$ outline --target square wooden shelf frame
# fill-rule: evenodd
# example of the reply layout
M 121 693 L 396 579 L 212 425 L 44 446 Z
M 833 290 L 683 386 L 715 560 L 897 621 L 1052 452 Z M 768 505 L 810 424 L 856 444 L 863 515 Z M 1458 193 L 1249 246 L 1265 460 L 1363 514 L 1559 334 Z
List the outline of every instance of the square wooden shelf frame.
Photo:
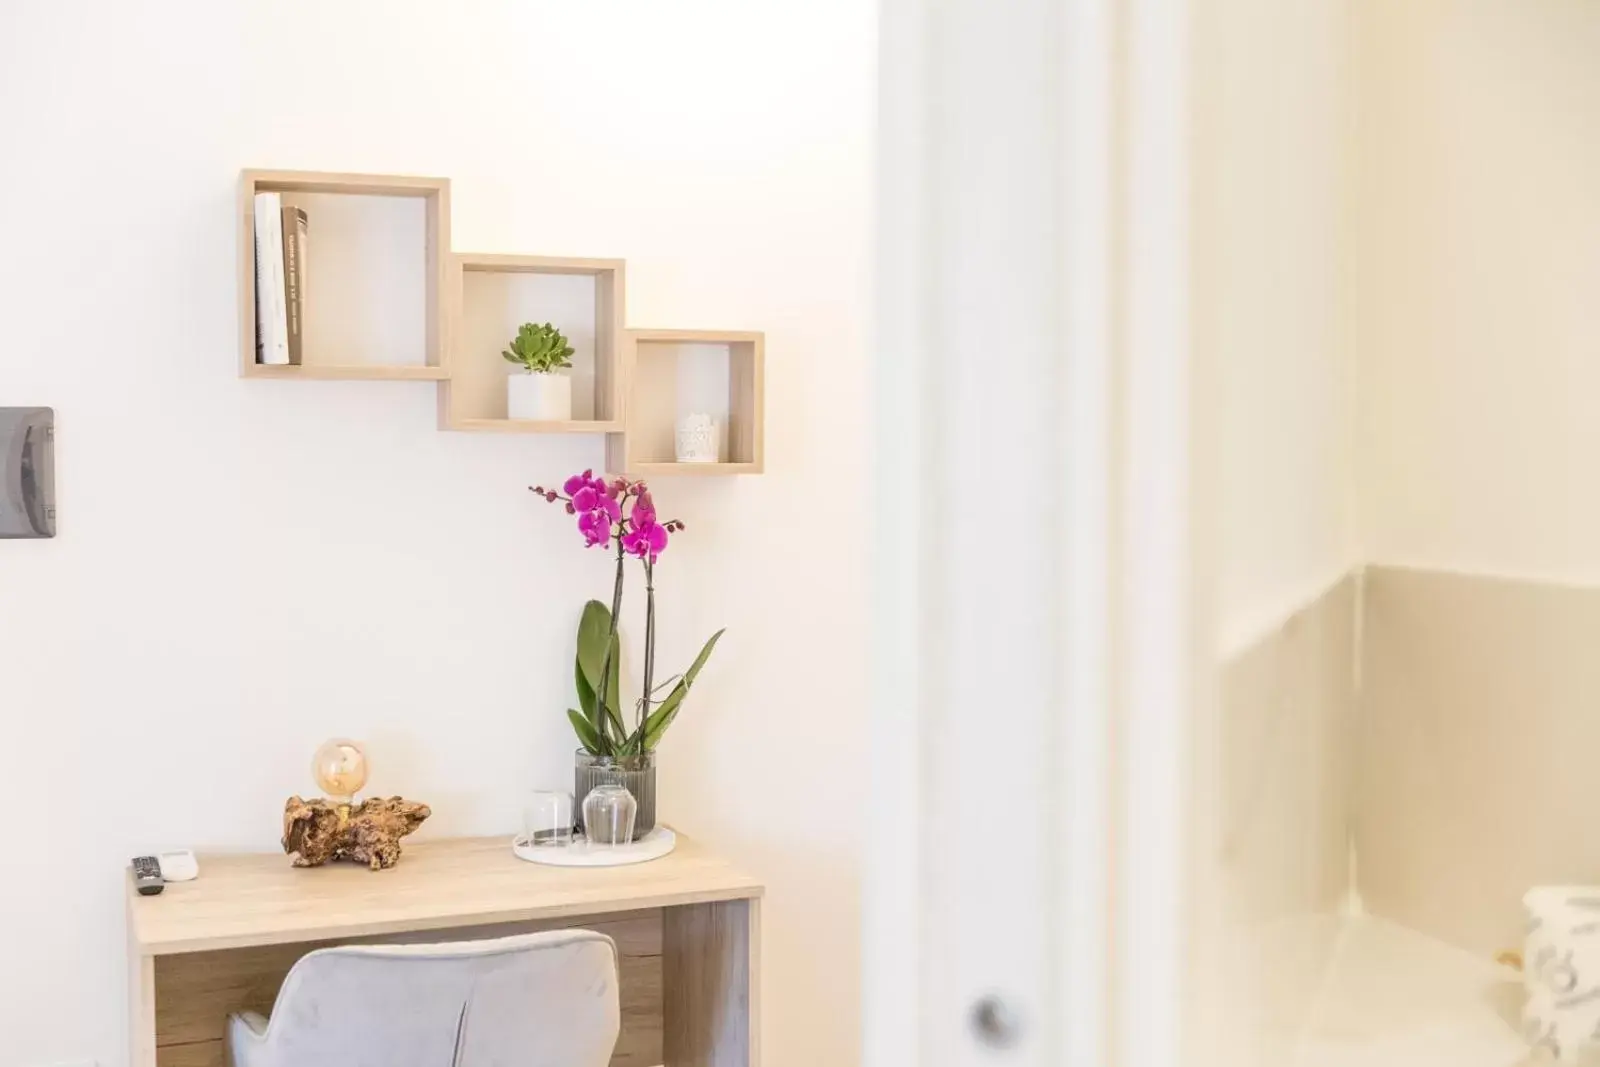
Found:
M 642 477 L 689 475 L 708 476 L 763 473 L 764 467 L 764 333 L 749 331 L 686 330 L 676 329 L 635 329 L 627 331 L 626 377 L 630 394 L 624 405 L 626 417 L 623 433 L 607 438 L 607 470 L 613 473 Z M 634 449 L 638 428 L 633 422 L 641 408 L 630 397 L 638 381 L 635 370 L 639 357 L 639 346 L 652 344 L 699 345 L 725 345 L 729 352 L 729 409 L 727 427 L 727 460 L 717 463 L 683 463 L 643 459 Z
M 464 343 L 465 285 L 468 273 L 497 273 L 589 276 L 595 279 L 594 393 L 595 418 L 586 420 L 542 421 L 470 416 L 463 409 L 461 393 L 447 377 L 439 386 L 439 428 L 464 431 L 512 433 L 618 433 L 624 428 L 625 368 L 623 349 L 625 342 L 625 262 L 620 259 L 562 257 L 467 253 L 451 255 L 448 287 L 452 328 L 449 333 L 453 347 Z M 459 379 L 465 370 L 467 355 L 457 350 L 451 353 L 452 376 Z
M 449 378 L 447 328 L 444 298 L 449 245 L 450 193 L 448 178 L 268 170 L 244 170 L 240 178 L 239 292 L 240 372 L 242 377 L 302 380 L 386 380 L 443 381 Z M 258 191 L 422 198 L 425 202 L 425 338 L 426 365 L 342 364 L 266 365 L 255 362 L 256 306 L 254 250 L 254 196 Z

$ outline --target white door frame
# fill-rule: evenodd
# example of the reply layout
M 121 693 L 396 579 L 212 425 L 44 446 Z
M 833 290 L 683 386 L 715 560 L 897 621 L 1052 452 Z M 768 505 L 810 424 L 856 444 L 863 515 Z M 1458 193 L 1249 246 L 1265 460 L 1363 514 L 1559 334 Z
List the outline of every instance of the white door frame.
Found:
M 1186 0 L 883 0 L 881 34 L 876 445 L 872 493 L 876 504 L 872 808 L 864 901 L 866 1066 L 1177 1067 L 1195 1027 L 1186 1014 L 1187 726 L 1195 698 L 1187 288 Z M 989 996 L 1000 1009 L 986 1039 L 973 1010 Z

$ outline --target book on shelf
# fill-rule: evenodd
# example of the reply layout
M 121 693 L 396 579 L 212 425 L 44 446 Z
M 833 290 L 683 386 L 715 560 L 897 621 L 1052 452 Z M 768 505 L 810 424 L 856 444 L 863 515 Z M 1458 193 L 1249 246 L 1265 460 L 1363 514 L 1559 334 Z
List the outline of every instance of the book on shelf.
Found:
M 304 209 L 283 205 L 280 192 L 260 192 L 255 195 L 254 204 L 256 307 L 256 357 L 258 363 L 270 365 L 296 365 L 301 364 L 303 351 L 306 263 L 306 243 L 308 218 Z
M 255 260 L 257 339 L 257 362 L 270 365 L 288 365 L 287 329 L 283 296 L 283 264 L 281 214 L 282 210 L 281 195 L 275 192 L 258 192 L 254 199 Z
M 303 319 L 308 217 L 305 210 L 285 204 L 281 210 L 284 275 L 285 324 L 287 340 L 288 360 L 291 365 L 301 365 L 303 349 Z

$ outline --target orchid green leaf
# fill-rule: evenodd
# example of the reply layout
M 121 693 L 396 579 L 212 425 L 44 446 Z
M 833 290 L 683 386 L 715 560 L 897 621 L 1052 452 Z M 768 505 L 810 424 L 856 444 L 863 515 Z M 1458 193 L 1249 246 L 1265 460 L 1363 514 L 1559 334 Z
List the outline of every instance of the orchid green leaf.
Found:
M 580 671 L 592 692 L 598 692 L 611 632 L 611 614 L 609 608 L 599 600 L 590 600 L 585 604 L 580 620 L 577 637 L 577 658 Z
M 622 656 L 619 635 L 612 635 L 609 647 L 608 662 L 607 713 L 620 723 L 619 709 L 621 705 L 621 688 L 620 669 Z
M 709 658 L 725 630 L 720 630 L 707 641 L 694 661 L 668 696 L 649 716 L 643 725 L 641 742 L 644 750 L 653 750 L 675 718 L 695 679 Z
M 580 742 L 584 747 L 586 751 L 593 755 L 598 755 L 602 754 L 601 744 L 592 724 L 575 709 L 568 709 L 567 713 Z
M 596 696 L 594 690 L 585 677 L 582 668 L 581 659 L 575 662 L 575 681 L 580 707 L 586 719 L 593 721 L 594 717 Z

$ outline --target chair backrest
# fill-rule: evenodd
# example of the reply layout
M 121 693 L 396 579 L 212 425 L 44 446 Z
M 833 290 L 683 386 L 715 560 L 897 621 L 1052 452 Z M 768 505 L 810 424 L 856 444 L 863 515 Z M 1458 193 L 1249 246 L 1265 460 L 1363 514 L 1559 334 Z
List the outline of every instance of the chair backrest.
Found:
M 481 941 L 422 945 L 351 946 L 314 951 L 294 964 L 278 996 L 264 1042 L 270 1063 L 282 1067 L 607 1067 L 620 1029 L 616 947 L 609 937 L 589 931 L 563 930 Z

